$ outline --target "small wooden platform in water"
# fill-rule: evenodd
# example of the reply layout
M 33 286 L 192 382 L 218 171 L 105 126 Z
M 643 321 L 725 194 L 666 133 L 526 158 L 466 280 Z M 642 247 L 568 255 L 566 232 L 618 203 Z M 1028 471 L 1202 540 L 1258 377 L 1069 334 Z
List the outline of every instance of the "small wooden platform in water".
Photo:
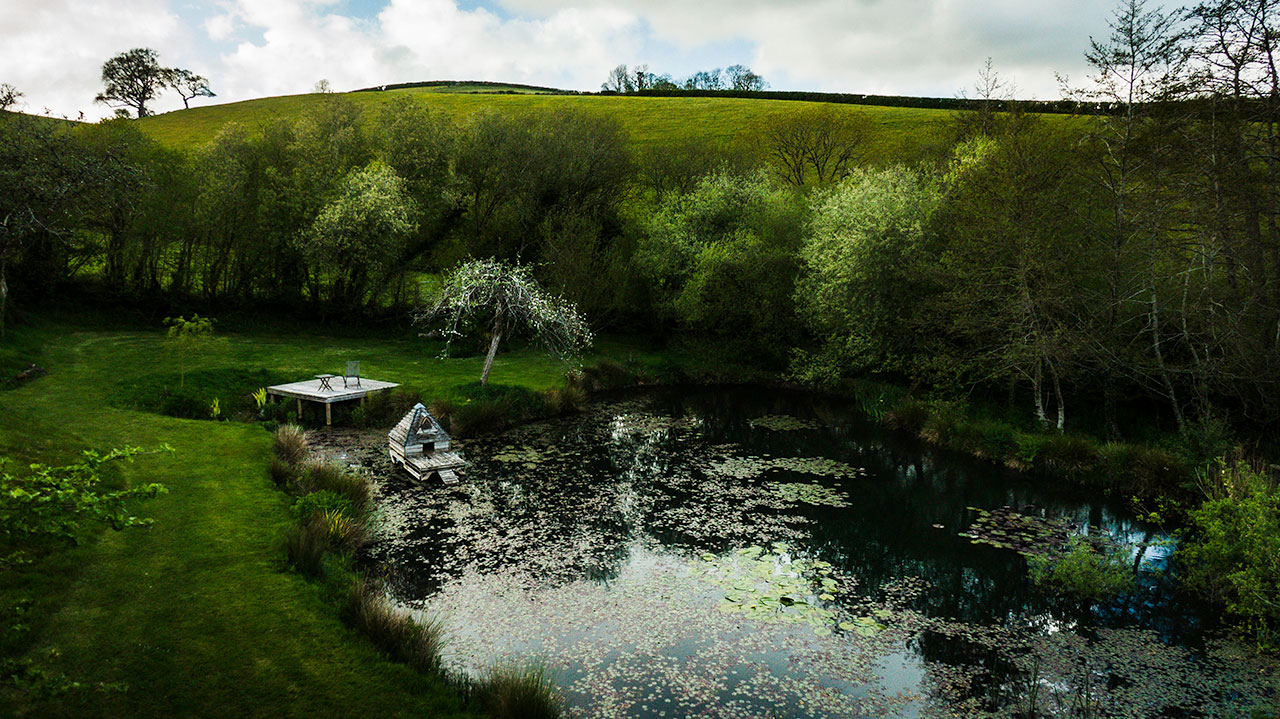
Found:
M 400 465 L 413 477 L 420 480 L 428 479 L 435 474 L 446 484 L 455 484 L 458 480 L 457 472 L 466 464 L 460 453 L 450 451 L 451 441 L 449 436 L 420 402 L 399 421 L 389 434 L 389 453 L 393 463 Z
M 343 386 L 342 375 L 330 376 L 330 389 L 324 389 L 321 379 L 313 379 L 267 387 L 267 394 L 296 399 L 298 403 L 298 414 L 301 418 L 303 400 L 325 404 L 326 425 L 331 425 L 331 405 L 336 402 L 359 400 L 363 402 L 368 395 L 398 387 L 398 383 L 387 382 L 363 378 L 356 384 L 354 379 L 349 380 L 348 386 Z

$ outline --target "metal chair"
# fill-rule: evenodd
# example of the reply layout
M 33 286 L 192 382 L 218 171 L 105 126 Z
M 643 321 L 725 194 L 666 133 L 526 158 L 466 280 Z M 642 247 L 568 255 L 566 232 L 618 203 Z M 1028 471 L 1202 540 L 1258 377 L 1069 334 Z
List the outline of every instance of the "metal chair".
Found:
M 352 379 L 357 387 L 361 387 L 360 380 L 360 360 L 346 361 L 346 368 L 343 376 L 344 388 L 349 386 L 349 383 Z

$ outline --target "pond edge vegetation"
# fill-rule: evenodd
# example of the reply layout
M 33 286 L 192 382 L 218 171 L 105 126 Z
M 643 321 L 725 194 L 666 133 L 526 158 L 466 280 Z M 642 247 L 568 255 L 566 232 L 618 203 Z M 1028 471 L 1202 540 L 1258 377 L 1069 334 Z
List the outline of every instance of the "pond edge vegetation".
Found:
M 523 719 L 529 717 L 557 719 L 563 715 L 563 700 L 543 664 L 502 661 L 475 678 L 442 666 L 441 655 L 447 641 L 447 628 L 441 617 L 423 615 L 393 606 L 380 580 L 353 570 L 354 555 L 367 541 L 367 524 L 370 519 L 372 487 L 367 475 L 309 457 L 307 432 L 297 425 L 283 425 L 274 430 L 274 454 L 268 472 L 271 481 L 283 491 L 296 498 L 291 510 L 296 522 L 284 539 L 287 564 L 307 578 L 318 583 L 344 623 L 365 637 L 391 660 L 403 663 L 419 673 L 435 677 L 453 689 L 467 708 L 479 709 L 496 719 Z

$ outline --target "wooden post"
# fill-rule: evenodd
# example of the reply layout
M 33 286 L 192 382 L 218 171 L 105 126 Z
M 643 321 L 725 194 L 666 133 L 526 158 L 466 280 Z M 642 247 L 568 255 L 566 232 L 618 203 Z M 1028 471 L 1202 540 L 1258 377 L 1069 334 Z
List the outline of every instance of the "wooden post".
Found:
M 332 404 L 327 402 L 325 404 L 325 408 L 326 426 L 331 426 L 331 410 Z
M 302 421 L 302 402 L 301 398 L 297 398 L 297 420 L 300 425 Z

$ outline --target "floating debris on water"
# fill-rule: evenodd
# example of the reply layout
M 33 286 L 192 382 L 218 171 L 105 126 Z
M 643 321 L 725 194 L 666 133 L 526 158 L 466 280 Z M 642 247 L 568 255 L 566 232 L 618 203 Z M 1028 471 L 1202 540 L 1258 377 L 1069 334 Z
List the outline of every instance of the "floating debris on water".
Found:
M 750 426 L 776 431 L 792 431 L 816 429 L 820 427 L 818 423 L 787 415 L 767 415 L 749 420 Z

